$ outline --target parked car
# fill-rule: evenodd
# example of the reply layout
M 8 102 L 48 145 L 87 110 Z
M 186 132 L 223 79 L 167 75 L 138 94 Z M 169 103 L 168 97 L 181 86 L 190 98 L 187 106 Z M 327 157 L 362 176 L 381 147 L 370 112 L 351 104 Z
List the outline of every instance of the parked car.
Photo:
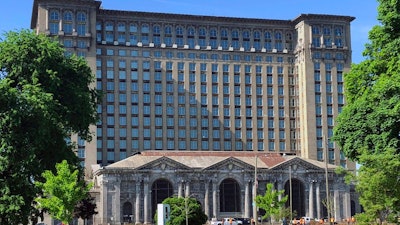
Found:
M 217 218 L 212 218 L 210 222 L 211 225 L 222 225 L 222 220 L 218 220 Z

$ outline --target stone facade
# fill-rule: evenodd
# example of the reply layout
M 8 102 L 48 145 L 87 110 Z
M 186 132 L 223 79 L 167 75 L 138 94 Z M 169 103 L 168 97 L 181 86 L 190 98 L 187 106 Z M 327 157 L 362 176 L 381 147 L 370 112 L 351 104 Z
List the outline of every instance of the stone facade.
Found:
M 189 197 L 197 198 L 209 218 L 238 217 L 252 218 L 256 211 L 253 206 L 254 193 L 265 194 L 266 183 L 273 183 L 278 190 L 285 190 L 285 195 L 290 195 L 290 176 L 292 185 L 292 209 L 297 212 L 297 216 L 308 216 L 314 218 L 326 217 L 326 210 L 321 201 L 326 198 L 326 183 L 325 164 L 318 161 L 292 156 L 283 156 L 279 154 L 251 153 L 246 152 L 242 153 L 206 152 L 147 151 L 105 167 L 95 169 L 94 173 L 95 193 L 98 201 L 99 213 L 94 219 L 95 224 L 130 222 L 137 224 L 152 224 L 157 204 L 168 196 Z M 328 187 L 333 200 L 334 210 L 333 214 L 337 222 L 350 217 L 358 211 L 358 201 L 352 188 L 344 183 L 344 177 L 334 172 L 336 166 L 328 165 Z M 258 183 L 254 182 L 256 176 Z M 288 200 L 287 206 L 291 205 Z
M 113 10 L 102 8 L 99 0 L 33 0 L 31 28 L 50 37 L 56 37 L 65 48 L 67 55 L 75 54 L 85 58 L 96 77 L 94 84 L 105 96 L 98 106 L 99 122 L 89 128 L 95 135 L 92 142 L 85 142 L 75 135 L 71 139 L 78 143 L 77 153 L 86 169 L 86 175 L 95 179 L 95 192 L 100 213 L 95 217 L 95 224 L 117 223 L 127 221 L 143 224 L 151 223 L 156 203 L 168 196 L 195 196 L 210 218 L 227 216 L 254 217 L 257 211 L 252 208 L 253 195 L 265 192 L 265 183 L 272 182 L 277 189 L 289 192 L 289 186 L 293 188 L 293 208 L 302 216 L 321 217 L 327 214 L 321 202 L 326 196 L 326 176 L 335 207 L 335 219 L 343 219 L 359 211 L 357 197 L 352 188 L 344 184 L 343 178 L 332 171 L 337 165 L 352 171 L 356 164 L 346 159 L 336 144 L 330 141 L 337 116 L 345 104 L 343 74 L 350 70 L 351 62 L 350 23 L 356 18 L 349 16 L 314 14 L 304 14 L 289 20 L 188 15 L 164 13 Z M 255 167 L 257 171 L 258 187 L 254 181 Z M 327 160 L 329 176 L 324 175 Z M 141 151 L 142 155 L 130 156 Z M 293 180 L 289 185 L 289 173 Z M 92 170 L 92 166 L 100 169 Z

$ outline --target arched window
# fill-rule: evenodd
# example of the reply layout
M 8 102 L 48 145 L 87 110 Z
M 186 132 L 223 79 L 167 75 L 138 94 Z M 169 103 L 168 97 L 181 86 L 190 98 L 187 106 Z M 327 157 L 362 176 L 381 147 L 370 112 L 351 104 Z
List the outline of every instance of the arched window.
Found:
M 60 18 L 59 13 L 57 10 L 51 10 L 49 16 L 50 16 L 49 21 L 49 28 L 50 34 L 58 34 L 59 28 L 59 22 Z
M 153 34 L 158 35 L 160 34 L 161 30 L 159 25 L 154 25 L 153 28 Z
M 335 27 L 335 36 L 342 36 L 343 32 L 343 31 L 342 27 Z
M 292 187 L 290 188 L 290 181 L 285 182 L 285 195 L 288 195 L 290 200 L 290 189 L 292 190 L 292 205 L 293 211 L 297 211 L 297 215 L 301 216 L 306 215 L 306 210 L 305 206 L 306 198 L 305 193 L 305 189 L 303 184 L 300 180 L 292 178 Z M 287 201 L 285 205 L 287 207 L 289 207 L 291 203 L 289 202 L 291 201 Z
M 106 30 L 106 42 L 109 43 L 113 43 L 114 41 L 114 24 L 111 22 L 106 22 L 105 28 Z
M 228 30 L 226 29 L 222 29 L 221 32 L 221 37 L 223 38 L 227 38 L 228 36 Z
M 183 28 L 181 26 L 177 26 L 176 29 L 176 35 L 178 36 L 182 36 L 183 34 Z
M 125 23 L 121 23 L 123 22 L 119 23 L 118 22 L 118 27 L 117 28 L 118 32 L 125 32 L 126 30 Z
M 78 35 L 85 35 L 86 33 L 86 13 L 82 12 L 78 12 L 77 15 L 77 31 Z
M 106 31 L 113 31 L 113 23 L 111 22 L 107 22 L 106 25 Z
M 147 24 L 142 24 L 141 31 L 143 33 L 149 33 L 149 25 Z
M 171 26 L 166 26 L 165 29 L 164 33 L 167 35 L 171 35 L 172 34 L 172 30 Z
M 53 11 L 50 11 L 50 20 L 59 20 L 59 12 L 55 10 L 51 10 Z
M 240 192 L 240 187 L 236 180 L 229 178 L 223 181 L 220 185 L 220 211 L 223 212 L 239 212 L 241 211 Z
M 217 30 L 215 28 L 211 28 L 213 29 L 210 29 L 210 37 L 213 38 L 217 38 Z
M 187 30 L 187 34 L 190 38 L 191 37 L 195 35 L 195 29 L 193 27 L 189 27 Z
M 243 34 L 243 39 L 249 39 L 250 37 L 250 32 L 248 30 L 244 30 L 246 31 L 243 31 L 242 36 Z
M 130 24 L 130 32 L 134 33 L 137 32 L 137 25 L 135 24 Z
M 173 187 L 171 183 L 168 180 L 164 179 L 158 179 L 153 183 L 151 191 L 152 207 L 152 217 L 153 217 L 157 209 L 157 204 L 162 202 L 165 199 L 172 196 L 173 194 Z
M 77 15 L 77 21 L 80 22 L 86 22 L 86 14 L 83 12 L 78 12 Z
M 121 42 L 121 44 L 126 42 L 126 28 L 125 23 L 121 22 L 119 24 L 118 22 L 117 29 L 118 33 L 117 34 L 117 39 L 120 44 Z
M 66 11 L 65 13 L 64 11 L 63 18 L 63 30 L 65 34 L 72 34 L 73 29 L 72 25 L 73 19 L 72 20 L 73 16 L 72 18 L 72 12 L 68 11 Z
M 239 31 L 237 30 L 233 30 L 232 33 L 232 38 L 234 39 L 238 39 L 239 37 Z
M 199 36 L 201 37 L 205 37 L 206 35 L 206 29 L 204 27 L 200 27 L 202 28 L 199 28 Z
M 282 39 L 282 35 L 280 31 L 276 31 L 275 34 L 275 39 L 277 40 L 281 40 Z
M 264 34 L 264 38 L 267 40 L 270 40 L 271 38 L 271 33 L 268 31 L 267 30 Z
M 261 35 L 260 31 L 254 31 L 254 35 L 253 33 L 254 37 L 254 40 L 258 40 L 261 39 Z

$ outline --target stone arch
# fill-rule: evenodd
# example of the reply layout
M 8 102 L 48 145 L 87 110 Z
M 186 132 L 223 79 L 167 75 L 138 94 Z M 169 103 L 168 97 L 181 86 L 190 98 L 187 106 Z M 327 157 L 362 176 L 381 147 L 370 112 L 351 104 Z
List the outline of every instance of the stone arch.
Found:
M 126 222 L 131 223 L 133 218 L 133 207 L 131 203 L 129 202 L 125 202 L 123 205 L 122 210 L 123 222 Z
M 296 216 L 298 217 L 305 216 L 306 214 L 306 205 L 305 203 L 306 199 L 305 192 L 305 188 L 303 183 L 300 179 L 292 178 L 292 211 L 297 213 Z M 285 195 L 289 195 L 288 200 L 285 205 L 286 207 L 290 207 L 290 181 L 288 180 L 285 184 Z
M 234 179 L 232 178 L 226 178 L 221 182 L 219 186 L 220 208 L 220 212 L 241 212 L 241 192 L 239 183 Z
M 152 218 L 153 218 L 156 212 L 157 208 L 157 204 L 162 203 L 163 200 L 167 198 L 172 196 L 174 192 L 172 183 L 168 180 L 163 178 L 161 178 L 154 181 L 151 188 L 151 192 L 152 212 Z

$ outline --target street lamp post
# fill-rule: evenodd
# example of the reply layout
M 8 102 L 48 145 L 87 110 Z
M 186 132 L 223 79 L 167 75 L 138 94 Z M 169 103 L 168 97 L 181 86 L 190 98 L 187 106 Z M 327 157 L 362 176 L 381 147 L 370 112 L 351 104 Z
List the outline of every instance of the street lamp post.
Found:
M 258 157 L 256 154 L 255 158 L 255 162 L 254 179 L 253 196 L 253 216 L 255 225 L 259 224 L 258 223 L 258 215 L 256 202 L 257 190 L 258 183 L 257 174 L 257 165 Z
M 188 210 L 188 197 L 189 199 L 188 195 L 186 198 L 185 196 L 185 213 L 186 221 L 186 225 L 188 225 L 188 213 L 189 215 Z
M 326 193 L 326 204 L 327 212 L 328 222 L 330 222 L 331 218 L 330 202 L 329 189 L 328 172 L 328 159 L 329 161 L 328 154 L 329 150 L 328 149 L 329 145 L 328 144 L 328 139 L 326 139 L 325 157 L 325 171 Z

